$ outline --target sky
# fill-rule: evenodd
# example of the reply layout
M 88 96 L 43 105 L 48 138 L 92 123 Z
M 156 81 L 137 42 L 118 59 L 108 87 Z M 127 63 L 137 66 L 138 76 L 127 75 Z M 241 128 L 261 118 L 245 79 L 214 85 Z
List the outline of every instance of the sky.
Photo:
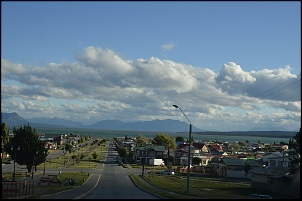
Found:
M 114 119 L 126 122 L 172 119 L 190 123 L 195 127 L 210 131 L 242 131 L 254 128 L 281 127 L 291 131 L 301 128 L 301 1 L 295 1 L 108 1 L 1 1 L 1 112 L 7 113 L 16 112 L 22 117 L 28 120 L 34 118 L 58 118 L 80 122 L 84 125 L 90 125 L 102 120 L 110 120 Z M 177 105 L 178 109 L 172 106 Z

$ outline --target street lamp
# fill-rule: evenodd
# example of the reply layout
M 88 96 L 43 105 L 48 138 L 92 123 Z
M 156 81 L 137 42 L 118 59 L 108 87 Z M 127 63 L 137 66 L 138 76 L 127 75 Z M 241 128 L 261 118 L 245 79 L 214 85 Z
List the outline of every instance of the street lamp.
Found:
M 46 156 L 44 160 L 44 168 L 43 175 L 45 175 L 45 166 L 46 158 L 48 154 L 47 150 L 46 152 L 45 150 L 44 153 Z
M 11 148 L 11 150 L 14 150 L 14 168 L 13 181 L 15 181 L 15 165 L 17 153 L 16 153 L 18 149 L 18 152 L 20 150 L 20 146 L 17 146 L 17 150 L 16 148 L 15 149 L 13 145 Z
M 192 129 L 192 125 L 190 121 L 182 110 L 182 109 L 177 106 L 178 105 L 172 105 L 176 108 L 180 110 L 189 122 L 190 123 L 189 134 L 189 142 L 188 157 L 188 164 L 187 177 L 187 181 L 186 192 L 189 193 L 190 189 L 190 161 L 191 149 L 190 145 L 191 147 L 191 137 Z
M 34 166 L 35 168 L 34 164 L 36 159 L 36 154 L 37 156 L 38 152 L 37 150 L 36 152 L 34 152 L 33 162 L 32 167 L 32 178 L 30 179 L 33 179 L 34 173 Z
M 145 167 L 146 157 L 146 141 L 145 143 L 144 150 L 143 154 L 144 152 L 143 156 L 144 155 L 143 165 L 142 174 L 142 179 L 144 176 Z
M 64 160 L 64 168 L 65 166 L 65 149 L 63 150 Z

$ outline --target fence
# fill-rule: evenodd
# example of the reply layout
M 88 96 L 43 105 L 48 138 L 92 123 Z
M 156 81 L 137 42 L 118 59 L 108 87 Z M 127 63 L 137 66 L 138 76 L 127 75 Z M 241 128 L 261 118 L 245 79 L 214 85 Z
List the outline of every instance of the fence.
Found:
M 21 181 L 17 182 L 10 181 L 8 182 L 2 181 L 2 198 L 20 197 L 25 196 L 33 195 L 34 182 Z

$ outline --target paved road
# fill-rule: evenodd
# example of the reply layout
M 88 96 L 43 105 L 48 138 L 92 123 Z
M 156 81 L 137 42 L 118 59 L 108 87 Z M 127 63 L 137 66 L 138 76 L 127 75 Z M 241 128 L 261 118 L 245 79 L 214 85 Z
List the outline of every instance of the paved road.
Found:
M 109 151 L 107 155 L 105 161 L 103 169 L 102 167 L 100 178 L 94 189 L 85 196 L 81 197 L 81 199 L 143 199 L 159 199 L 159 198 L 143 191 L 135 185 L 132 181 L 129 176 L 131 174 L 138 174 L 142 171 L 136 169 L 130 168 L 124 168 L 121 166 L 119 166 L 115 160 L 117 154 L 113 154 L 113 151 Z
M 99 164 L 87 181 L 82 185 L 74 189 L 68 191 L 62 192 L 55 194 L 42 196 L 41 199 L 161 199 L 158 197 L 150 194 L 144 191 L 138 187 L 134 184 L 129 176 L 131 174 L 140 174 L 142 170 L 131 168 L 123 168 L 123 166 L 119 166 L 116 160 L 117 152 L 112 149 L 111 142 L 107 152 L 104 152 L 103 158 Z

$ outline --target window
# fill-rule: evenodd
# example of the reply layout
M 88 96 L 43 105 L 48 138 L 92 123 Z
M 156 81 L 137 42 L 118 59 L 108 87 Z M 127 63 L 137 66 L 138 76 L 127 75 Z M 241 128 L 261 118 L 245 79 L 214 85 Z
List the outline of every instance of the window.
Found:
M 276 167 L 277 165 L 276 160 L 270 160 L 269 163 L 271 167 Z
M 162 156 L 163 154 L 163 152 L 157 152 L 156 155 L 158 156 Z
M 283 162 L 282 161 L 278 161 L 278 167 L 283 167 Z

